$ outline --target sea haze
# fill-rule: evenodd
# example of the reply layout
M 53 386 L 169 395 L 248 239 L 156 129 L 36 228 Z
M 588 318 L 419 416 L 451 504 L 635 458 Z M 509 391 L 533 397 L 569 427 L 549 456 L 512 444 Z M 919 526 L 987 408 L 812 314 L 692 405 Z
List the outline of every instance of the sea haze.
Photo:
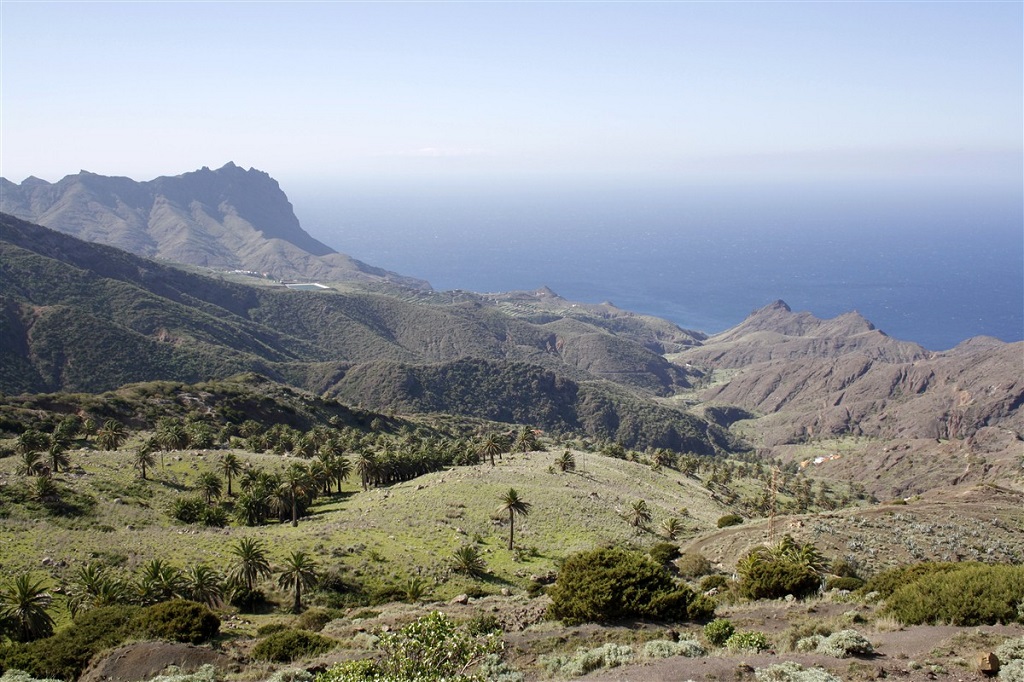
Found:
M 487 292 L 536 289 L 544 284 L 566 298 L 587 302 L 611 301 L 622 308 L 662 316 L 686 328 L 715 333 L 738 323 L 753 310 L 780 297 L 793 307 L 825 318 L 856 309 L 887 334 L 940 351 L 978 334 L 1015 342 L 1024 338 L 1024 227 L 1021 189 L 850 187 L 647 187 L 607 185 L 573 189 L 531 186 L 463 190 L 343 184 L 331 188 L 288 190 L 302 225 L 316 238 L 367 263 L 430 281 L 435 288 Z

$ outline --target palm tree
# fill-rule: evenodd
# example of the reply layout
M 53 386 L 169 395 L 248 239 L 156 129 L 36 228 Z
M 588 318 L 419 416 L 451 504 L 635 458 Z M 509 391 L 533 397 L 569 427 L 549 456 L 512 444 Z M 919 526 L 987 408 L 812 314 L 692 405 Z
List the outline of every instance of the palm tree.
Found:
M 356 471 L 360 477 L 362 485 L 364 491 L 368 489 L 369 482 L 376 476 L 378 467 L 376 457 L 373 453 L 368 450 L 360 450 L 357 454 L 355 466 Z
M 181 423 L 173 420 L 168 419 L 162 421 L 157 430 L 155 437 L 157 442 L 163 450 L 171 451 L 174 450 L 182 450 L 188 447 L 189 443 L 189 434 Z
M 68 606 L 72 619 L 80 612 L 96 607 L 109 606 L 128 601 L 128 590 L 123 581 L 107 575 L 99 564 L 91 563 L 81 566 L 76 576 L 68 598 Z
M 457 572 L 463 573 L 473 578 L 478 578 L 486 575 L 486 565 L 484 559 L 481 557 L 479 549 L 474 545 L 467 544 L 460 547 L 453 553 L 454 569 Z
M 236 454 L 228 452 L 221 458 L 220 469 L 227 481 L 227 496 L 233 497 L 232 486 L 232 482 L 233 476 L 239 475 L 242 471 L 242 465 Z
M 67 469 L 70 463 L 67 451 L 70 445 L 70 440 L 66 435 L 55 433 L 51 436 L 48 451 L 50 462 L 50 468 L 52 473 L 56 473 L 62 469 Z
M 562 472 L 573 471 L 575 470 L 575 459 L 573 455 L 569 450 L 565 450 L 556 460 L 555 464 Z
M 315 561 L 304 552 L 300 551 L 293 551 L 285 561 L 279 576 L 278 583 L 281 588 L 294 590 L 293 612 L 298 613 L 302 611 L 301 597 L 303 589 L 308 589 L 314 586 L 318 580 L 317 567 Z
M 296 528 L 298 524 L 298 513 L 300 501 L 303 497 L 310 495 L 313 484 L 309 470 L 305 465 L 295 462 L 285 472 L 282 482 L 282 486 L 287 494 L 287 498 L 291 508 L 291 525 Z
M 541 446 L 539 440 L 533 430 L 524 426 L 516 438 L 515 448 L 523 453 L 540 450 Z
M 97 433 L 97 443 L 101 449 L 114 451 L 118 449 L 124 442 L 127 438 L 127 433 L 124 426 L 119 422 L 113 419 L 109 419 L 104 422 L 103 426 Z
M 183 576 L 183 582 L 182 593 L 190 600 L 206 604 L 212 607 L 219 605 L 223 597 L 223 578 L 216 570 L 204 564 L 193 564 L 186 569 Z
M 32 476 L 42 474 L 46 467 L 42 462 L 42 455 L 39 451 L 33 450 L 23 450 L 21 453 L 20 462 L 17 468 L 17 473 L 21 475 Z
M 495 456 L 500 457 L 506 450 L 506 441 L 501 435 L 492 433 L 487 436 L 482 443 L 479 449 L 480 457 L 489 458 L 492 466 L 495 466 Z
M 683 529 L 682 525 L 678 518 L 674 517 L 668 517 L 661 522 L 660 529 L 667 539 L 675 541 Z
M 510 488 L 501 498 L 501 505 L 497 508 L 497 513 L 508 513 L 510 527 L 509 540 L 509 550 L 513 550 L 514 536 L 514 519 L 516 515 L 525 516 L 529 514 L 532 505 L 520 498 L 516 490 Z
M 272 572 L 263 543 L 258 540 L 250 538 L 242 538 L 228 550 L 235 558 L 230 575 L 231 579 L 241 584 L 250 592 L 255 590 L 256 582 L 261 578 L 270 576 Z
M 19 575 L 6 587 L 0 591 L 0 620 L 11 623 L 13 639 L 24 642 L 47 637 L 53 632 L 54 621 L 46 610 L 53 599 L 44 586 L 43 580 L 34 581 L 26 572 Z
M 143 566 L 137 584 L 140 597 L 144 604 L 152 604 L 173 599 L 182 596 L 183 590 L 183 580 L 180 570 L 158 558 L 150 561 Z
M 626 518 L 630 525 L 638 529 L 644 529 L 651 520 L 652 516 L 651 512 L 645 500 L 639 499 L 631 504 L 630 508 L 626 513 Z
M 132 457 L 131 463 L 134 468 L 140 471 L 141 479 L 146 480 L 147 478 L 146 472 L 148 467 L 153 467 L 155 464 L 155 457 L 153 453 L 153 449 L 151 443 L 147 440 L 137 447 Z
M 350 475 L 352 468 L 350 461 L 345 457 L 336 441 L 330 441 L 322 447 L 318 455 L 331 477 L 337 484 L 338 493 L 341 493 L 342 483 Z
M 223 482 L 217 474 L 211 471 L 207 471 L 200 474 L 197 480 L 196 488 L 203 494 L 207 505 L 211 504 L 214 498 L 219 497 L 223 489 Z

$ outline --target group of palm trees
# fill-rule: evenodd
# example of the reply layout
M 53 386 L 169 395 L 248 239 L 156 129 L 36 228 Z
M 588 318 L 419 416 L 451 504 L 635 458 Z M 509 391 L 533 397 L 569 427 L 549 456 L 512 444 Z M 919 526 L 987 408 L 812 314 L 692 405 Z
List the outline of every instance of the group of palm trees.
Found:
M 228 601 L 251 602 L 258 591 L 260 581 L 276 574 L 278 585 L 292 594 L 292 612 L 301 612 L 303 594 L 316 585 L 320 574 L 315 560 L 305 551 L 291 551 L 276 568 L 272 566 L 265 543 L 253 538 L 242 538 L 227 549 L 233 559 L 224 573 L 204 563 L 193 564 L 182 570 L 161 559 L 153 559 L 143 565 L 133 579 L 117 575 L 95 563 L 81 565 L 67 589 L 67 605 L 72 617 L 89 609 L 120 604 L 135 604 L 146 606 L 174 599 L 186 599 L 217 607 Z M 5 633 L 16 641 L 29 641 L 48 636 L 53 632 L 54 620 L 49 611 L 52 601 L 51 589 L 45 579 L 35 579 L 28 573 L 18 574 L 9 584 L 0 588 L 0 635 Z

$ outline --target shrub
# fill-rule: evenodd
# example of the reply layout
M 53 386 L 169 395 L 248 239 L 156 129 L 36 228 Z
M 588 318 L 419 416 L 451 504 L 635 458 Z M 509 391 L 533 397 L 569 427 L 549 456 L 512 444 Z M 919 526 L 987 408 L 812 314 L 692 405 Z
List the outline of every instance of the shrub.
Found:
M 740 578 L 738 587 L 741 595 L 751 599 L 777 599 L 791 594 L 797 597 L 804 597 L 816 591 L 820 584 L 820 577 L 827 563 L 817 551 L 813 544 L 798 545 L 788 535 L 774 547 L 757 547 L 742 558 L 736 567 Z
M 887 600 L 886 611 L 904 624 L 923 624 L 948 623 L 959 626 L 970 626 L 1016 622 L 1019 617 L 1017 606 L 1024 598 L 1024 566 L 970 564 L 959 568 L 937 572 L 896 589 Z
M 688 586 L 676 584 L 668 570 L 642 554 L 617 548 L 603 548 L 570 556 L 563 564 L 556 582 L 548 591 L 552 601 L 549 611 L 552 616 L 569 624 L 588 622 L 606 622 L 635 617 L 646 617 L 669 620 L 703 619 L 712 616 L 714 607 L 709 600 L 697 596 Z
M 178 666 L 169 666 L 164 673 L 151 679 L 147 682 L 216 682 L 217 678 L 217 669 L 212 665 L 206 664 L 195 670 L 190 672 L 183 672 Z
M 923 578 L 929 578 L 940 574 L 947 573 L 972 564 L 964 563 L 938 562 L 923 562 L 889 569 L 878 574 L 869 579 L 862 588 L 862 592 L 866 593 L 877 592 L 883 600 L 889 598 L 897 589 Z
M 170 515 L 175 519 L 183 523 L 190 524 L 195 524 L 202 520 L 207 509 L 205 502 L 199 497 L 178 497 L 172 504 L 170 510 Z
M 501 646 L 500 634 L 492 632 L 482 636 L 474 636 L 459 627 L 447 616 L 440 612 L 434 612 L 407 625 L 397 632 L 381 634 L 378 646 L 383 655 L 377 666 L 384 675 L 397 680 L 457 680 L 466 666 L 490 653 L 497 653 Z
M 524 675 L 510 667 L 506 662 L 501 659 L 500 655 L 492 653 L 487 655 L 481 663 L 478 672 L 478 676 L 489 682 L 524 682 Z
M 631 647 L 612 643 L 608 643 L 600 647 L 588 650 L 580 648 L 571 658 L 561 655 L 540 658 L 541 665 L 551 674 L 569 677 L 579 677 L 598 669 L 605 668 L 612 668 L 630 663 L 633 659 L 633 651 Z
M 1024 659 L 1024 637 L 1009 639 L 1001 643 L 994 651 L 995 654 L 1001 662 Z
M 714 590 L 718 590 L 720 591 L 728 587 L 728 580 L 726 576 L 718 574 L 714 575 L 709 575 L 704 577 L 699 584 L 699 590 L 704 593 Z
M 644 655 L 650 658 L 665 658 L 677 656 L 694 657 L 704 656 L 706 653 L 705 649 L 696 641 L 689 639 L 682 639 L 677 642 L 669 640 L 653 640 L 646 643 L 644 649 Z
M 486 635 L 492 633 L 501 633 L 503 629 L 496 616 L 492 614 L 479 614 L 466 622 L 466 628 L 468 633 L 474 636 Z
M 678 546 L 672 543 L 664 542 L 656 544 L 649 549 L 648 554 L 657 563 L 667 566 L 680 555 Z
M 704 626 L 703 631 L 704 635 L 708 642 L 714 646 L 719 647 L 723 646 L 730 637 L 735 633 L 735 629 L 732 623 L 726 619 L 717 619 Z
M 743 523 L 743 518 L 736 514 L 728 514 L 719 518 L 717 522 L 717 528 L 723 528 L 738 525 Z
M 184 600 L 171 600 L 148 607 L 138 614 L 133 623 L 135 629 L 149 637 L 196 644 L 210 640 L 219 633 L 220 620 L 206 605 Z
M 1020 659 L 1014 659 L 1001 666 L 998 677 L 1001 682 L 1024 682 L 1024 660 Z
M 335 616 L 331 612 L 326 609 L 320 608 L 310 608 L 301 614 L 296 621 L 297 628 L 313 632 L 318 632 L 322 630 L 326 624 L 333 620 Z
M 12 644 L 6 649 L 0 649 L 0 668 L 24 670 L 35 677 L 47 677 L 65 679 L 77 679 L 93 656 L 99 651 L 115 647 L 127 639 L 131 633 L 130 624 L 140 609 L 134 606 L 112 606 L 92 609 L 78 615 L 73 621 L 73 625 L 48 638 L 24 644 Z
M 840 682 L 842 681 L 822 668 L 806 668 L 795 662 L 785 662 L 779 664 L 775 664 L 763 669 L 755 669 L 755 679 L 759 682 Z
M 854 591 L 859 589 L 866 583 L 862 579 L 854 577 L 832 577 L 826 583 L 826 590 Z
M 868 640 L 855 630 L 847 629 L 832 634 L 821 639 L 816 649 L 820 653 L 838 658 L 846 658 L 853 656 L 869 655 L 875 652 L 873 646 Z
M 337 644 L 334 640 L 315 633 L 299 630 L 286 630 L 269 635 L 257 643 L 252 652 L 253 659 L 275 662 L 289 663 L 300 658 L 317 656 L 330 650 Z
M 795 649 L 800 652 L 807 653 L 812 653 L 817 652 L 820 645 L 825 640 L 825 636 L 819 634 L 815 634 L 799 639 L 795 645 Z
M 257 637 L 265 637 L 269 635 L 291 629 L 288 625 L 282 622 L 273 622 L 269 623 L 266 623 L 259 626 L 256 631 Z
M 687 552 L 680 557 L 676 562 L 676 566 L 681 576 L 692 579 L 708 575 L 714 570 L 711 562 L 702 554 L 694 552 Z
M 760 632 L 736 632 L 725 641 L 725 647 L 731 651 L 740 652 L 751 652 L 755 653 L 769 649 L 769 644 L 766 635 Z

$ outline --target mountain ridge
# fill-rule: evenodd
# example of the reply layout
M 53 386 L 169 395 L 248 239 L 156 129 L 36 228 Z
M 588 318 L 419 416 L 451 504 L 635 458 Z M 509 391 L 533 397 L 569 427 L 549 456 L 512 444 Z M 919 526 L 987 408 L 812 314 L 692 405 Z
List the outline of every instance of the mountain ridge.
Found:
M 288 279 L 373 282 L 381 281 L 419 288 L 430 287 L 426 282 L 373 267 L 330 248 L 303 230 L 285 193 L 270 175 L 254 168 L 244 169 L 230 162 L 216 170 L 204 167 L 196 171 L 139 182 L 126 177 L 111 177 L 83 171 L 52 184 L 31 176 L 19 185 L 0 177 L 0 211 L 94 242 L 114 246 L 147 258 L 217 269 L 255 272 L 278 279 Z

